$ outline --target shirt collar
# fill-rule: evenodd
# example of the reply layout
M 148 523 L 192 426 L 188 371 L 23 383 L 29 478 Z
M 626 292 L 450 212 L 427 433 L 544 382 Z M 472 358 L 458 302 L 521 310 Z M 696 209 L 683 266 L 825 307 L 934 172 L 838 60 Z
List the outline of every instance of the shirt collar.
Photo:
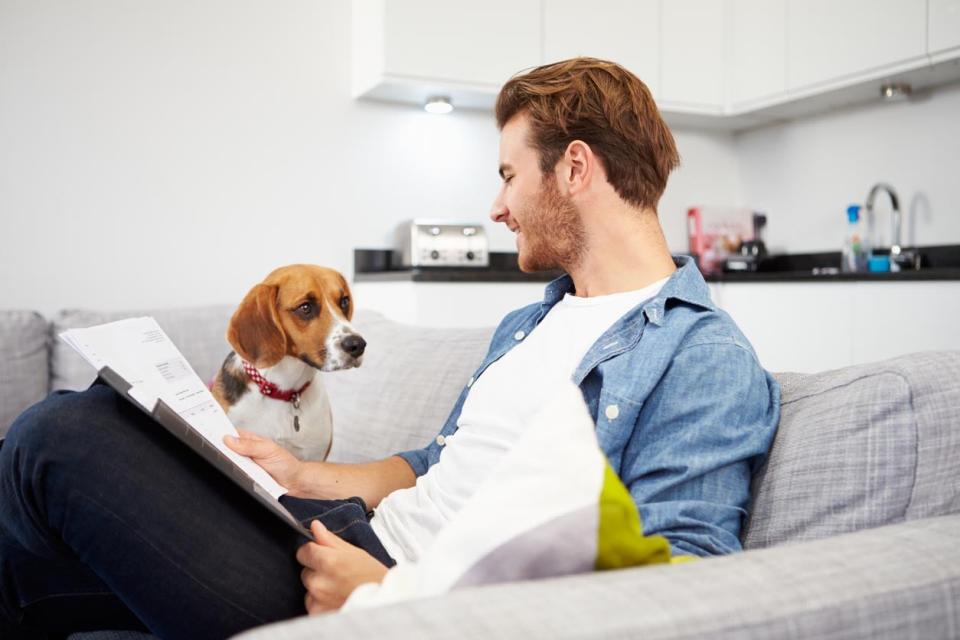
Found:
M 714 311 L 715 306 L 711 300 L 708 286 L 691 256 L 673 256 L 677 269 L 657 295 L 643 304 L 643 310 L 651 322 L 658 325 L 662 323 L 667 301 L 673 299 Z M 567 273 L 547 284 L 541 307 L 547 310 L 552 307 L 563 298 L 566 293 L 571 293 L 575 290 L 572 279 Z

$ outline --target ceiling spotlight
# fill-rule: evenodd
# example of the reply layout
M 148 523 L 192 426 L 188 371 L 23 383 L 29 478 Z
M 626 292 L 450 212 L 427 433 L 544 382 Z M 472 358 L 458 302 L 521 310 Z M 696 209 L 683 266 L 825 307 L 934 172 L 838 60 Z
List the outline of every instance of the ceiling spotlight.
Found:
M 912 86 L 907 83 L 884 83 L 880 89 L 880 96 L 885 100 L 900 100 L 908 98 L 912 92 Z
M 447 114 L 453 111 L 453 106 L 449 97 L 443 96 L 431 96 L 425 101 L 424 108 L 428 113 L 435 114 Z

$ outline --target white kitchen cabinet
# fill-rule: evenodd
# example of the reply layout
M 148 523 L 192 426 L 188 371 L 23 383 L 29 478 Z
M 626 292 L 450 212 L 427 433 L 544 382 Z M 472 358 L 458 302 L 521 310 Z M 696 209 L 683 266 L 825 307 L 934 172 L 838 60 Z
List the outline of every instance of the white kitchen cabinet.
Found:
M 951 55 L 950 50 L 960 50 L 960 0 L 928 0 L 928 52 L 934 61 L 960 55 L 960 51 L 954 51 Z
M 489 107 L 497 90 L 508 78 L 522 69 L 538 65 L 541 60 L 541 0 L 485 0 L 481 2 L 451 2 L 440 0 L 353 0 L 354 95 L 359 96 L 422 103 L 428 95 L 436 93 L 452 97 L 455 105 Z
M 859 363 L 888 358 L 906 353 L 929 350 L 950 349 L 960 350 L 960 332 L 957 328 L 960 317 L 960 281 L 923 281 L 919 282 L 893 282 L 889 283 L 863 282 L 857 283 L 851 303 L 853 308 L 855 328 L 853 335 L 853 362 Z
M 717 0 L 668 0 L 661 3 L 661 80 L 658 101 L 664 110 L 686 111 L 721 115 L 724 111 L 725 98 L 724 89 L 724 41 L 725 3 Z
M 787 88 L 793 90 L 831 83 L 843 83 L 864 74 L 926 65 L 927 5 L 922 0 L 787 0 Z
M 955 329 L 960 312 L 960 281 L 899 281 L 887 282 L 865 281 L 820 282 L 720 283 L 715 299 L 719 307 L 728 312 L 753 345 L 762 365 L 769 370 L 811 372 L 876 361 L 924 350 L 960 349 L 960 332 Z
M 648 84 L 669 124 L 735 130 L 878 99 L 881 82 L 908 82 L 916 92 L 960 80 L 960 0 L 635 0 L 601 0 L 585 5 L 566 0 L 491 0 L 487 2 L 444 2 L 440 0 L 352 0 L 354 96 L 421 105 L 432 95 L 450 96 L 455 106 L 491 110 L 502 82 L 521 69 L 578 55 L 608 58 L 624 64 Z
M 659 93 L 660 73 L 660 0 L 596 0 L 587 7 L 579 0 L 543 0 L 543 22 L 544 64 L 579 56 L 587 56 L 616 61 L 639 77 L 656 97 Z
M 713 282 L 708 284 L 714 303 L 731 316 L 755 349 L 761 364 L 769 371 L 815 372 L 877 361 L 923 350 L 960 350 L 960 331 L 955 329 L 960 313 L 960 281 L 824 281 L 808 282 Z M 489 283 L 388 281 L 366 280 L 352 284 L 353 295 L 362 308 L 375 310 L 397 321 L 413 325 L 436 327 L 494 327 L 509 312 L 542 299 L 546 282 Z
M 811 372 L 847 366 L 852 363 L 852 350 L 851 337 L 855 329 L 853 311 L 850 302 L 856 283 L 832 282 L 774 282 L 770 283 L 721 283 L 717 304 L 730 315 L 753 346 L 762 366 L 770 371 L 790 371 Z
M 729 15 L 728 49 L 729 53 L 728 78 L 728 91 L 729 107 L 735 111 L 741 109 L 758 100 L 777 96 L 786 92 L 786 0 L 730 0 L 728 7 Z

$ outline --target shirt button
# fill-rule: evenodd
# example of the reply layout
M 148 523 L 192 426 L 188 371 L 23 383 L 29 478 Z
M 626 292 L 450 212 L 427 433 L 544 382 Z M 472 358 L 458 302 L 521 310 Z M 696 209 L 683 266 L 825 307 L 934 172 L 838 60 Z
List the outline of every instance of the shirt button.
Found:
M 441 434 L 436 437 L 436 443 L 440 446 L 444 446 L 445 444 L 445 438 L 446 437 Z
M 524 331 L 520 330 L 521 331 L 517 331 L 514 335 L 515 340 L 519 341 L 523 339 L 526 335 Z
M 610 420 L 615 420 L 619 415 L 619 407 L 615 404 L 611 404 L 606 407 L 605 412 L 606 417 Z
M 475 377 L 471 377 L 468 382 L 467 385 L 468 389 L 470 387 L 472 387 L 472 385 L 475 381 Z

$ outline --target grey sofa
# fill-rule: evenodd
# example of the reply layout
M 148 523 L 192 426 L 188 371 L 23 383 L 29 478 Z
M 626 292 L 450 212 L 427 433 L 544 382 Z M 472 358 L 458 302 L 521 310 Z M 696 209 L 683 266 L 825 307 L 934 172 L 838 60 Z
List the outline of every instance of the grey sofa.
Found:
M 328 638 L 476 638 L 529 637 L 570 638 L 960 638 L 960 352 L 935 352 L 810 375 L 779 373 L 783 394 L 782 419 L 768 463 L 754 479 L 754 501 L 743 533 L 744 553 L 680 565 L 643 568 L 467 589 L 436 598 L 351 613 L 302 618 L 255 629 L 239 636 L 245 640 Z M 433 436 L 485 350 L 491 329 L 443 330 L 402 326 L 371 312 L 359 312 L 355 321 L 370 345 L 363 368 L 325 375 L 337 425 L 331 458 L 342 461 L 366 461 L 426 443 Z M 129 315 L 68 311 L 49 322 L 33 312 L 0 312 L 0 435 L 20 411 L 56 388 L 83 388 L 94 378 L 91 370 L 53 336 L 62 328 L 94 324 Z M 228 349 L 223 334 L 231 309 L 215 308 L 152 312 L 202 376 L 212 376 Z

